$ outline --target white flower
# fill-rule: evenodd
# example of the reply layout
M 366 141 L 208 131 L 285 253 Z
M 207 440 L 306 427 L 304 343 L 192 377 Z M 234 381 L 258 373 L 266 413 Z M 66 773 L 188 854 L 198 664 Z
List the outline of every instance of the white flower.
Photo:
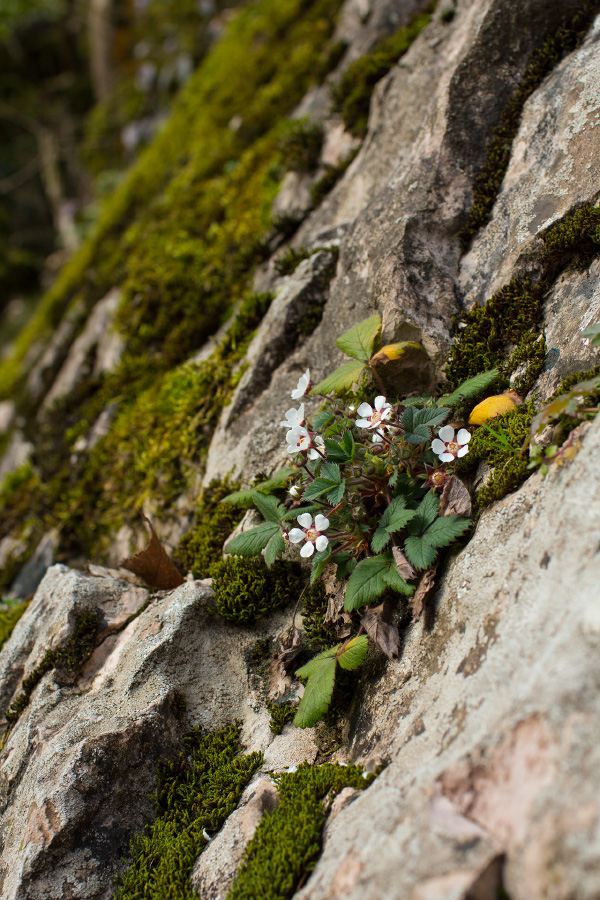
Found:
M 314 434 L 312 440 L 312 447 L 317 449 L 310 449 L 308 453 L 308 458 L 313 460 L 326 455 L 325 445 L 323 439 L 320 435 Z
M 350 405 L 348 408 L 348 409 L 350 413 L 354 413 L 356 411 L 356 407 L 354 405 Z
M 289 489 L 289 493 L 293 498 L 297 498 L 300 494 L 300 489 L 298 486 L 294 485 Z
M 302 541 L 306 542 L 299 552 L 301 556 L 307 558 L 313 555 L 316 546 L 316 551 L 324 551 L 330 541 L 327 536 L 323 533 L 329 526 L 329 520 L 321 514 L 317 514 L 313 523 L 313 519 L 310 513 L 302 513 L 297 518 L 298 523 L 303 527 L 299 528 L 294 528 L 289 531 L 289 538 L 292 544 L 296 544 Z
M 439 438 L 433 439 L 431 448 L 442 462 L 452 462 L 455 458 L 464 456 L 468 451 L 468 443 L 472 435 L 465 429 L 459 429 L 455 439 L 454 429 L 451 425 L 445 425 L 439 431 Z
M 316 459 L 326 455 L 324 442 L 321 436 L 315 434 L 311 437 L 306 428 L 299 426 L 294 426 L 286 435 L 286 440 L 288 444 L 287 451 L 290 455 L 299 452 L 307 452 L 309 460 Z
M 374 402 L 375 406 L 374 410 L 367 402 L 361 403 L 357 411 L 358 415 L 362 417 L 356 420 L 357 427 L 373 429 L 380 427 L 382 422 L 389 418 L 392 413 L 392 408 L 383 395 L 376 397 Z
M 384 437 L 383 439 L 383 435 L 379 432 L 377 432 L 373 434 L 372 439 L 372 443 L 377 444 L 383 443 Z
M 302 427 L 304 424 L 304 404 L 301 404 L 298 409 L 290 408 L 285 414 L 286 420 L 280 423 L 280 425 L 289 429 L 295 427 Z
M 291 392 L 292 399 L 297 400 L 301 399 L 305 395 L 310 382 L 310 369 L 307 368 L 303 375 L 299 379 L 296 389 Z

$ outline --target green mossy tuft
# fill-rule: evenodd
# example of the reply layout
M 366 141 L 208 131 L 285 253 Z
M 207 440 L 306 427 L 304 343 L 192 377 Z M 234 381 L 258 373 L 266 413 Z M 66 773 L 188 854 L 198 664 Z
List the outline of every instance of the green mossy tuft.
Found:
M 28 607 L 27 601 L 22 603 L 10 603 L 0 608 L 0 649 L 10 637 L 14 628 L 21 617 Z
M 292 705 L 290 701 L 280 703 L 269 701 L 267 704 L 267 708 L 270 714 L 270 720 L 269 725 L 271 732 L 275 735 L 280 735 L 285 725 L 293 720 L 297 710 L 297 706 Z
M 278 561 L 269 569 L 262 558 L 227 557 L 226 559 L 215 562 L 209 567 L 209 573 L 213 580 L 213 587 L 217 611 L 226 620 L 242 625 L 251 624 L 265 615 L 284 605 L 296 602 L 305 582 L 305 578 L 299 566 L 295 564 Z
M 292 274 L 300 263 L 304 260 L 310 257 L 313 251 L 305 247 L 294 248 L 289 246 L 275 261 L 275 269 L 278 275 L 283 277 Z
M 233 885 L 227 896 L 227 900 L 289 900 L 315 865 L 321 850 L 321 834 L 331 802 L 344 787 L 352 787 L 359 790 L 368 786 L 376 776 L 364 777 L 361 767 L 327 764 L 315 767 L 303 762 L 294 773 L 283 773 L 273 776 L 278 786 L 280 802 L 277 809 L 264 816 L 246 850 Z
M 325 627 L 324 622 L 327 612 L 328 600 L 325 588 L 321 581 L 318 581 L 306 591 L 302 600 L 302 612 L 303 628 L 306 638 L 311 646 L 321 652 L 338 643 L 338 635 L 332 626 Z
M 46 673 L 52 670 L 58 670 L 68 676 L 72 676 L 79 672 L 92 654 L 99 625 L 97 612 L 84 612 L 75 616 L 75 627 L 73 633 L 61 648 L 47 650 L 41 661 L 23 681 L 20 692 L 4 713 L 5 720 L 12 726 L 18 719 L 23 710 L 27 707 L 32 693 Z
M 190 878 L 195 861 L 208 842 L 203 832 L 214 835 L 235 808 L 245 787 L 262 762 L 262 753 L 240 754 L 240 726 L 232 725 L 207 733 L 195 728 L 185 739 L 186 749 L 175 761 L 165 761 L 159 770 L 157 791 L 154 796 L 157 819 L 146 830 L 146 834 L 133 840 L 130 847 L 131 861 L 129 868 L 116 879 L 115 900 L 198 900 L 190 884 Z
M 600 253 L 600 208 L 586 203 L 572 213 L 548 227 L 541 236 L 544 244 L 544 253 L 546 265 L 552 265 L 557 268 L 563 268 L 567 265 L 573 265 L 583 267 L 587 266 Z
M 525 69 L 517 89 L 502 111 L 498 125 L 492 131 L 492 135 L 486 147 L 485 161 L 474 182 L 473 202 L 466 224 L 459 233 L 463 249 L 467 248 L 478 231 L 488 222 L 510 160 L 513 141 L 517 133 L 525 103 L 565 54 L 573 51 L 581 42 L 597 11 L 598 4 L 593 0 L 583 4 L 581 9 L 571 14 L 563 26 L 545 39 L 541 47 L 534 51 Z
M 324 135 L 323 126 L 318 122 L 303 118 L 290 121 L 289 127 L 286 133 L 279 142 L 279 148 L 283 158 L 284 164 L 288 170 L 307 173 L 313 172 L 317 167 L 323 143 Z
M 371 51 L 354 61 L 331 91 L 333 112 L 340 112 L 347 130 L 356 137 L 362 137 L 366 134 L 371 96 L 377 83 L 398 61 L 408 50 L 413 42 L 430 21 L 437 4 L 437 0 L 427 5 L 424 10 L 415 14 L 408 23 L 391 37 L 377 43 Z
M 208 577 L 210 564 L 221 555 L 224 542 L 243 516 L 245 510 L 232 504 L 220 503 L 223 498 L 240 487 L 238 483 L 230 483 L 227 479 L 222 481 L 213 481 L 203 492 L 194 514 L 198 524 L 183 536 L 173 556 L 174 561 L 184 573 L 190 571 L 196 579 Z

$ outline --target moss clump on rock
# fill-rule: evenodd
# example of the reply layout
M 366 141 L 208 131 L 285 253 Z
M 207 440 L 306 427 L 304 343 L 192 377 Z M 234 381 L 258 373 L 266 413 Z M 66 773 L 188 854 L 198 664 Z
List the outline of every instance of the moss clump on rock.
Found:
M 75 627 L 73 633 L 61 648 L 47 650 L 41 661 L 23 681 L 21 686 L 21 690 L 4 713 L 5 720 L 11 725 L 15 723 L 28 704 L 32 693 L 46 673 L 52 670 L 61 670 L 70 677 L 78 673 L 92 654 L 98 629 L 98 615 L 94 612 L 83 612 L 75 617 Z
M 213 587 L 217 611 L 226 620 L 242 625 L 252 624 L 256 620 L 282 606 L 296 601 L 306 580 L 299 566 L 295 564 L 278 561 L 269 569 L 261 557 L 254 558 L 228 557 L 211 565 L 208 573 L 213 579 Z
M 240 726 L 232 725 L 207 733 L 195 728 L 185 739 L 186 750 L 174 761 L 165 761 L 159 770 L 157 790 L 155 796 L 156 821 L 147 827 L 145 835 L 134 838 L 130 847 L 131 861 L 129 868 L 117 878 L 115 900 L 198 900 L 189 879 L 196 859 L 208 842 L 205 834 L 213 835 L 236 807 L 243 790 L 262 761 L 262 753 L 240 754 Z
M 245 510 L 232 504 L 221 503 L 222 499 L 230 493 L 239 488 L 239 484 L 230 483 L 228 480 L 220 481 L 215 480 L 204 490 L 195 511 L 195 518 L 198 524 L 183 536 L 174 554 L 174 562 L 185 572 L 191 571 L 195 578 L 208 577 L 210 565 L 221 555 L 224 542 L 242 517 Z
M 565 54 L 576 49 L 589 27 L 598 8 L 597 3 L 590 0 L 583 4 L 581 9 L 571 14 L 563 26 L 545 39 L 541 47 L 533 52 L 515 92 L 506 105 L 487 145 L 484 164 L 475 179 L 473 201 L 467 222 L 458 235 L 465 250 L 474 236 L 488 222 L 510 160 L 513 142 L 519 128 L 525 103 Z
M 21 617 L 28 607 L 27 601 L 22 603 L 10 603 L 0 608 L 0 650 L 11 635 L 14 628 Z
M 362 768 L 355 766 L 343 766 L 328 763 L 316 767 L 303 762 L 295 772 L 273 775 L 278 787 L 280 802 L 277 809 L 264 816 L 246 850 L 233 885 L 227 896 L 227 900 L 289 900 L 315 865 L 321 850 L 321 834 L 331 802 L 344 787 L 352 787 L 359 790 L 368 786 L 375 776 L 363 777 Z
M 304 118 L 291 121 L 287 131 L 280 141 L 279 148 L 282 154 L 285 166 L 290 170 L 298 172 L 311 172 L 315 170 L 318 164 L 324 136 L 323 126 L 318 122 Z
M 409 23 L 390 37 L 377 43 L 372 50 L 353 62 L 348 68 L 337 85 L 331 89 L 333 110 L 341 114 L 346 129 L 356 137 L 363 137 L 367 130 L 370 101 L 375 86 L 408 50 L 419 34 L 431 20 L 437 1 L 427 4 L 424 10 L 413 15 Z
M 269 701 L 267 704 L 267 708 L 270 714 L 270 720 L 269 725 L 271 732 L 275 735 L 279 735 L 286 724 L 292 721 L 297 711 L 297 706 L 292 705 L 290 701 L 280 703 Z

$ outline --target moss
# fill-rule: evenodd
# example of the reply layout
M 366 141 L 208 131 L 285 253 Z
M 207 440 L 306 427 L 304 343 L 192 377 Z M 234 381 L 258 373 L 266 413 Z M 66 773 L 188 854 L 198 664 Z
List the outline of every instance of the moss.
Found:
M 0 648 L 4 645 L 11 635 L 14 628 L 21 617 L 28 607 L 28 602 L 22 603 L 10 603 L 0 608 Z
M 239 484 L 225 481 L 213 481 L 203 492 L 194 514 L 198 524 L 183 536 L 173 556 L 174 562 L 185 572 L 191 571 L 195 578 L 207 578 L 210 564 L 221 555 L 224 542 L 242 517 L 245 510 L 232 504 L 224 504 L 220 502 L 226 495 L 239 488 Z
M 341 113 L 346 129 L 357 138 L 366 134 L 371 96 L 376 85 L 408 50 L 413 42 L 423 29 L 430 22 L 437 3 L 431 1 L 422 11 L 415 14 L 408 23 L 391 37 L 377 43 L 370 52 L 362 56 L 350 65 L 339 82 L 332 90 L 333 111 Z
M 296 602 L 305 581 L 299 565 L 278 561 L 269 569 L 261 557 L 254 558 L 229 557 L 211 564 L 208 572 L 213 579 L 213 586 L 217 611 L 226 620 L 244 625 L 253 623 L 258 619 L 281 606 Z
M 573 387 L 580 382 L 590 380 L 596 377 L 600 376 L 600 365 L 590 369 L 575 372 L 566 377 L 562 380 L 560 385 L 551 397 L 549 398 L 548 403 L 557 398 L 561 395 L 567 392 Z M 590 395 L 592 398 L 594 395 Z
M 278 786 L 280 802 L 276 810 L 264 816 L 246 850 L 232 887 L 227 896 L 227 900 L 289 900 L 314 867 L 321 851 L 321 834 L 331 801 L 345 786 L 363 790 L 375 777 L 364 778 L 360 767 L 329 764 L 315 767 L 303 762 L 295 773 L 283 773 L 273 776 Z
M 133 840 L 130 847 L 131 861 L 128 869 L 117 878 L 115 900 L 193 900 L 197 897 L 190 884 L 190 878 L 196 858 L 208 843 L 204 833 L 214 834 L 236 807 L 243 790 L 262 762 L 262 753 L 240 754 L 239 725 L 232 725 L 207 733 L 198 728 L 185 737 L 186 751 L 174 761 L 165 761 L 159 769 L 157 790 L 155 796 L 156 821 L 146 829 L 146 834 Z
M 590 204 L 584 204 L 572 213 L 548 227 L 541 236 L 544 244 L 544 253 L 546 264 L 550 264 L 559 269 L 567 265 L 586 266 L 598 255 L 600 248 L 600 209 Z
M 305 247 L 294 248 L 289 246 L 278 258 L 275 262 L 275 267 L 277 274 L 283 277 L 292 274 L 300 263 L 305 259 L 309 258 L 312 252 L 314 252 Z
M 18 719 L 23 710 L 27 707 L 32 693 L 46 673 L 53 670 L 57 670 L 68 676 L 72 676 L 79 672 L 92 654 L 99 625 L 98 616 L 95 612 L 84 612 L 75 616 L 75 626 L 72 634 L 62 647 L 47 650 L 41 661 L 23 681 L 20 692 L 5 712 L 4 716 L 9 725 L 13 725 Z
M 324 137 L 323 126 L 318 122 L 304 118 L 290 122 L 288 130 L 280 140 L 279 147 L 286 167 L 290 170 L 298 172 L 311 172 L 315 170 L 318 164 Z
M 283 728 L 287 723 L 292 721 L 297 711 L 297 706 L 295 706 L 289 701 L 282 703 L 268 701 L 267 708 L 270 714 L 270 720 L 269 725 L 271 732 L 275 735 L 281 734 Z
M 518 131 L 525 102 L 532 94 L 565 54 L 575 49 L 580 43 L 589 27 L 599 4 L 591 0 L 582 4 L 582 9 L 571 14 L 562 27 L 552 34 L 546 37 L 541 47 L 532 53 L 516 90 L 502 111 L 499 122 L 492 131 L 492 135 L 486 147 L 485 160 L 481 170 L 475 178 L 473 202 L 466 224 L 459 234 L 463 247 L 467 248 L 474 235 L 488 222 L 510 160 L 513 141 Z
M 443 24 L 447 24 L 451 23 L 454 19 L 456 15 L 456 9 L 452 8 L 446 10 L 441 13 L 440 19 Z
M 328 600 L 324 585 L 318 581 L 306 591 L 302 600 L 302 610 L 303 628 L 305 635 L 311 646 L 320 651 L 324 650 L 336 644 L 338 639 L 335 629 L 331 625 L 325 628 L 324 621 L 327 612 Z
M 246 659 L 249 670 L 263 679 L 267 679 L 269 666 L 272 654 L 272 642 L 271 637 L 267 636 L 257 640 L 248 651 Z

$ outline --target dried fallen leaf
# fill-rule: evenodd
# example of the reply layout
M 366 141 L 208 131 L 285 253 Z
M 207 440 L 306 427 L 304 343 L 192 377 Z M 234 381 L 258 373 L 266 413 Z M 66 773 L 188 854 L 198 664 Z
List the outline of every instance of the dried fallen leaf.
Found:
M 400 575 L 407 581 L 415 577 L 415 570 L 401 550 L 393 546 L 392 551 L 396 567 Z
M 424 603 L 427 597 L 435 586 L 435 578 L 437 567 L 436 565 L 423 573 L 415 592 L 409 600 L 414 619 L 419 619 L 422 613 L 424 607 Z
M 368 636 L 390 659 L 398 656 L 400 647 L 400 639 L 398 629 L 391 622 L 392 607 L 388 600 L 368 610 L 361 619 L 361 624 Z
M 440 498 L 439 511 L 441 516 L 457 515 L 470 517 L 472 513 L 472 505 L 470 493 L 462 481 L 455 476 L 451 476 L 445 485 Z
M 121 561 L 120 566 L 136 574 L 147 584 L 159 590 L 171 590 L 183 584 L 184 580 L 180 573 L 171 560 L 159 539 L 153 526 L 149 519 L 142 512 L 142 517 L 150 529 L 151 533 L 151 540 L 147 547 L 131 558 Z
M 285 693 L 290 686 L 292 679 L 288 676 L 288 672 L 301 650 L 301 632 L 294 625 L 290 625 L 280 636 L 278 642 L 277 652 L 269 664 L 269 679 L 270 685 L 269 696 L 273 698 Z

